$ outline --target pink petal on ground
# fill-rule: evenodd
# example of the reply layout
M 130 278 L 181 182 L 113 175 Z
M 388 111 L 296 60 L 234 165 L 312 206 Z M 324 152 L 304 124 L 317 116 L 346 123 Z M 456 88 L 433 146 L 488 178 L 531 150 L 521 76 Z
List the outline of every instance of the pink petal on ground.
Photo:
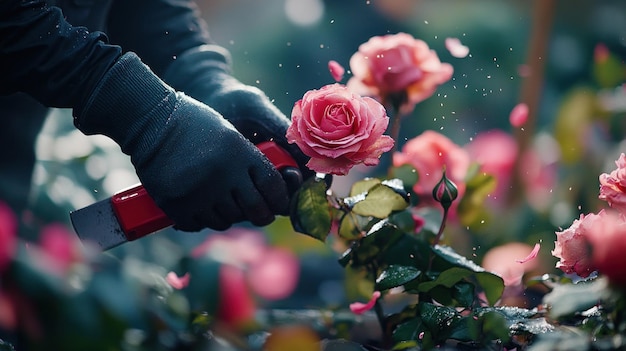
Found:
M 469 49 L 466 45 L 465 47 L 458 38 L 446 38 L 445 41 L 445 46 L 452 56 L 458 58 L 462 58 L 466 57 L 469 53 Z
M 328 63 L 328 67 L 331 74 L 331 75 L 336 82 L 340 82 L 343 78 L 345 71 L 344 67 L 337 62 L 338 61 L 330 60 Z
M 175 289 L 179 290 L 184 288 L 189 285 L 190 275 L 189 273 L 185 273 L 182 277 L 180 277 L 174 272 L 169 272 L 166 277 L 166 281 Z
M 540 249 L 540 244 L 538 243 L 536 243 L 533 249 L 527 257 L 523 259 L 517 259 L 516 262 L 521 263 L 525 263 L 531 260 L 536 258 Z
M 350 310 L 355 314 L 359 315 L 364 313 L 367 311 L 371 310 L 374 306 L 376 302 L 381 295 L 380 291 L 374 291 L 373 295 L 372 293 L 372 298 L 366 303 L 356 302 L 349 305 Z
M 528 105 L 524 103 L 520 103 L 514 107 L 511 112 L 509 118 L 510 124 L 514 127 L 520 127 L 524 125 L 527 121 L 529 112 Z

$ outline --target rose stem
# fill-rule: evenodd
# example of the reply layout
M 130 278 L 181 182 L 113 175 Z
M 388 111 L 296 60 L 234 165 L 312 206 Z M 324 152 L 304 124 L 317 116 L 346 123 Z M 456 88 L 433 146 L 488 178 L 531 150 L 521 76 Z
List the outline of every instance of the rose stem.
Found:
M 544 79 L 544 71 L 547 58 L 548 45 L 554 14 L 555 4 L 555 0 L 534 0 L 532 11 L 532 25 L 528 45 L 528 49 L 526 61 L 530 72 L 529 76 L 523 80 L 519 100 L 526 103 L 529 111 L 528 115 L 528 119 L 523 129 L 517 129 L 513 131 L 518 145 L 518 156 L 515 162 L 510 191 L 508 197 L 509 204 L 515 204 L 522 199 L 524 192 L 521 170 L 521 162 L 522 156 L 531 144 L 537 118 L 537 112 L 541 94 L 541 89 Z

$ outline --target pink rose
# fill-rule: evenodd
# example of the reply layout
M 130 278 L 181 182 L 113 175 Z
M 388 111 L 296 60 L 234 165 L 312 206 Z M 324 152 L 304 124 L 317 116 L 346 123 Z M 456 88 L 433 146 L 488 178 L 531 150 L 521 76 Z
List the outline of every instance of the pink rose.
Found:
M 626 157 L 623 152 L 615 163 L 618 169 L 613 170 L 610 174 L 604 173 L 599 176 L 600 186 L 600 190 L 599 199 L 606 201 L 611 207 L 623 213 L 626 213 Z
M 626 220 L 624 216 L 614 211 L 606 211 L 602 210 L 599 214 L 600 220 L 596 221 L 590 229 L 586 233 L 587 238 L 591 244 L 591 254 L 593 265 L 600 273 L 608 278 L 610 283 L 622 287 L 626 287 L 626 255 Z
M 414 38 L 410 35 L 405 33 L 372 37 L 365 43 L 361 44 L 358 50 L 351 58 L 349 63 L 353 76 L 348 82 L 348 87 L 363 95 L 376 97 L 385 105 L 390 104 L 392 99 L 405 94 L 405 98 L 400 107 L 400 114 L 407 114 L 412 112 L 416 104 L 432 96 L 437 87 L 451 79 L 453 72 L 452 65 L 445 63 L 441 63 L 435 51 L 431 50 L 425 42 Z
M 39 257 L 43 259 L 42 266 L 51 272 L 59 274 L 65 274 L 74 264 L 82 262 L 84 257 L 81 249 L 81 245 L 77 238 L 65 225 L 58 223 L 52 223 L 42 228 L 40 235 L 40 245 L 43 255 Z
M 605 211 L 596 214 L 580 215 L 580 219 L 574 220 L 570 227 L 562 231 L 556 232 L 557 239 L 555 242 L 555 248 L 551 251 L 552 255 L 560 259 L 555 266 L 564 272 L 569 274 L 574 273 L 584 278 L 589 276 L 596 268 L 591 259 L 591 249 L 589 240 L 587 234 L 600 222 L 604 221 Z
M 432 191 L 436 184 L 440 181 L 445 167 L 447 178 L 456 184 L 458 192 L 458 198 L 461 199 L 465 191 L 465 177 L 470 164 L 469 154 L 462 148 L 443 135 L 434 131 L 425 131 L 425 132 L 410 140 L 403 146 L 402 152 L 398 152 L 393 155 L 393 165 L 397 167 L 406 164 L 412 165 L 417 171 L 419 175 L 419 179 L 413 188 L 421 203 L 425 205 L 434 205 L 436 204 L 432 196 Z M 454 208 L 457 201 L 451 206 Z
M 305 154 L 311 158 L 307 165 L 311 169 L 317 172 L 341 175 L 346 175 L 353 166 L 362 163 L 369 166 L 377 165 L 383 152 L 389 151 L 393 147 L 394 141 L 388 136 L 383 135 L 389 123 L 389 119 L 383 106 L 372 98 L 362 97 L 348 90 L 345 86 L 338 84 L 325 85 L 320 90 L 312 90 L 305 93 L 302 99 L 296 102 L 292 111 L 292 123 L 286 134 L 289 143 L 296 143 Z

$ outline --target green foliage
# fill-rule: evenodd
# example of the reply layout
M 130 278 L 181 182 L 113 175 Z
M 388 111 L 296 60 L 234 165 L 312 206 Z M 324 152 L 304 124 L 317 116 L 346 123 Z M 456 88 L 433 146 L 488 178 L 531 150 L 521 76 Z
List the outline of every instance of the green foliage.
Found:
M 330 231 L 331 223 L 331 211 L 326 197 L 327 185 L 323 179 L 313 177 L 305 182 L 302 186 L 296 193 L 292 201 L 294 205 L 291 212 L 291 219 L 294 229 L 299 232 L 313 237 L 322 241 L 325 240 Z

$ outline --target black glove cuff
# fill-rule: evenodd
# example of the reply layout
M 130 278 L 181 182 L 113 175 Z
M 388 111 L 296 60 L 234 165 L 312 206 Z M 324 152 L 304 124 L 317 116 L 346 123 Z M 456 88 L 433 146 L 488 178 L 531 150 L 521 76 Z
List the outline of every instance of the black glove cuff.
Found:
M 128 154 L 133 150 L 146 147 L 158 137 L 162 126 L 166 124 L 167 120 L 175 108 L 177 99 L 175 91 L 160 79 L 133 53 L 129 52 L 121 57 L 108 71 L 90 94 L 86 102 L 74 110 L 74 125 L 85 134 L 103 134 L 109 136 L 122 147 L 122 151 Z
M 197 95 L 206 95 L 206 91 L 207 87 L 212 87 L 222 81 L 225 75 L 230 76 L 232 72 L 231 67 L 232 66 L 230 53 L 223 47 L 216 45 L 203 45 L 198 47 L 188 50 L 177 57 L 175 61 L 169 65 L 163 74 L 163 79 L 174 88 L 179 91 L 183 91 L 187 94 L 201 100 L 203 99 Z

